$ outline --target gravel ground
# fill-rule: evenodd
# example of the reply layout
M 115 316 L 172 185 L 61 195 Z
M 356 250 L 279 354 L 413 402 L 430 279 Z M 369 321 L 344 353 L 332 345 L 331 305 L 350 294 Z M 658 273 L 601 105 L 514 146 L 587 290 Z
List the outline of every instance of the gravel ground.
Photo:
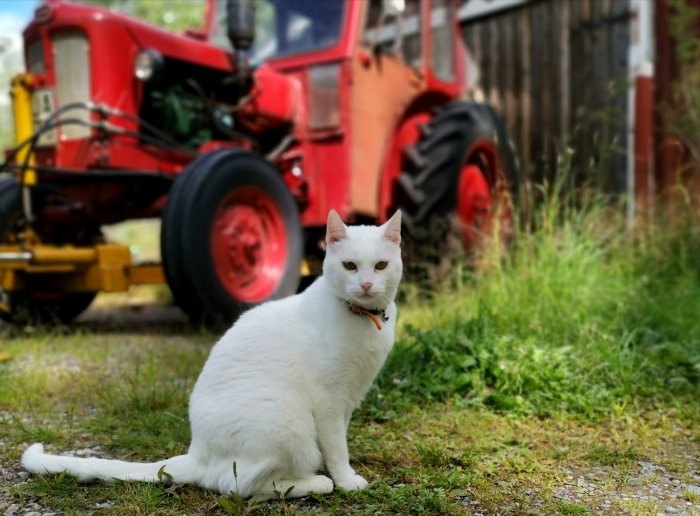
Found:
M 58 514 L 49 508 L 42 506 L 37 499 L 30 497 L 21 502 L 11 492 L 13 486 L 16 486 L 27 482 L 30 474 L 23 470 L 18 462 L 13 464 L 3 464 L 0 468 L 0 508 L 6 516 L 14 515 L 35 516 L 50 516 Z M 105 457 L 105 452 L 101 447 L 97 446 L 92 448 L 85 448 L 73 450 L 69 450 L 60 454 L 83 457 Z M 108 504 L 101 504 L 94 509 L 109 509 Z M 4 445 L 0 440 L 0 446 Z
M 687 457 L 691 481 L 678 478 L 679 474 L 671 472 L 661 465 L 646 461 L 638 461 L 634 473 L 628 477 L 620 479 L 610 468 L 598 467 L 585 471 L 569 471 L 566 482 L 554 490 L 554 496 L 562 501 L 584 505 L 591 511 L 597 513 L 668 514 L 691 515 L 700 514 L 700 470 L 697 457 Z
M 595 467 L 588 469 L 569 470 L 565 482 L 554 488 L 553 497 L 567 504 L 579 504 L 595 514 L 656 514 L 700 515 L 700 456 L 697 443 L 684 441 L 665 443 L 664 453 L 673 454 L 673 472 L 656 462 L 638 461 L 629 473 L 622 474 L 611 467 Z M 0 473 L 0 511 L 6 515 L 47 516 L 58 514 L 50 507 L 43 506 L 38 499 L 29 497 L 22 502 L 11 494 L 12 487 L 26 482 L 30 475 L 22 470 L 19 464 L 3 464 Z M 105 451 L 99 446 L 63 451 L 67 455 L 86 457 L 105 457 Z M 479 511 L 479 500 L 472 500 L 466 503 L 465 511 L 479 514 L 488 514 Z M 111 503 L 97 504 L 94 509 L 110 510 Z M 535 507 L 540 504 L 535 500 Z

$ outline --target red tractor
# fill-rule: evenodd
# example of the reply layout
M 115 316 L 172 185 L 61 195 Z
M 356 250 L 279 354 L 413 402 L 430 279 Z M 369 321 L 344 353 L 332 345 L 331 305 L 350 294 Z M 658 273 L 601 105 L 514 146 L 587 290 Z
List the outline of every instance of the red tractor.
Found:
M 121 291 L 135 284 L 168 282 L 177 304 L 194 319 L 207 315 L 230 321 L 251 305 L 295 293 L 303 276 L 317 272 L 326 215 L 334 207 L 346 221 L 381 222 L 401 207 L 410 249 L 439 249 L 447 227 L 456 224 L 463 245 L 470 248 L 496 227 L 507 234 L 511 213 L 509 199 L 517 184 L 517 161 L 502 121 L 488 106 L 463 99 L 467 90 L 467 53 L 461 39 L 455 0 L 209 0 L 203 27 L 179 35 L 101 8 L 62 0 L 45 0 L 24 32 L 26 72 L 14 78 L 12 92 L 18 146 L 6 152 L 8 177 L 0 182 L 0 315 L 9 321 L 28 317 L 70 320 L 84 310 L 99 291 Z M 100 227 L 129 219 L 161 217 L 161 264 L 133 265 L 128 246 L 105 243 Z

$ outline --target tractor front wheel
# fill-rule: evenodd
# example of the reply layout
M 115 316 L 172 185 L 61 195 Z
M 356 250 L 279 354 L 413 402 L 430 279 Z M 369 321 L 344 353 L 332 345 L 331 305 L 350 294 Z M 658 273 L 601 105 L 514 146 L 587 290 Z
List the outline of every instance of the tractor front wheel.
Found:
M 166 214 L 179 210 L 179 227 L 173 227 L 165 217 L 162 238 L 165 262 L 178 259 L 179 290 L 188 292 L 188 301 L 179 305 L 192 317 L 203 317 L 230 324 L 245 309 L 268 300 L 280 298 L 295 293 L 299 283 L 303 246 L 303 237 L 297 206 L 278 172 L 261 157 L 242 150 L 226 150 L 213 153 L 192 163 L 178 180 L 183 182 L 183 187 L 169 198 Z M 165 254 L 176 252 L 178 256 L 166 258 Z
M 198 299 L 196 291 L 188 278 L 182 256 L 183 249 L 182 236 L 182 228 L 184 221 L 184 208 L 190 193 L 190 185 L 198 172 L 191 172 L 196 171 L 208 170 L 210 162 L 219 154 L 229 150 L 219 150 L 198 156 L 175 181 L 169 192 L 168 201 L 163 212 L 160 241 L 161 249 L 161 256 L 165 277 L 172 293 L 176 304 L 185 312 L 192 321 L 200 321 L 204 315 L 204 308 Z

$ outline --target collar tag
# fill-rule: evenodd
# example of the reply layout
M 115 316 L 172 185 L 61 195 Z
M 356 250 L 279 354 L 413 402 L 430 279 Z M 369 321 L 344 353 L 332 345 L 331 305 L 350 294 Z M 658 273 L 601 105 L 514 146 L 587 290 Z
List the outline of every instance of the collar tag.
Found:
M 377 328 L 378 331 L 381 331 L 382 327 L 380 320 L 380 317 L 382 322 L 388 322 L 389 317 L 386 313 L 386 309 L 380 310 L 371 310 L 360 307 L 352 304 L 348 302 L 347 304 L 351 312 L 352 312 L 358 315 L 365 315 L 370 318 Z

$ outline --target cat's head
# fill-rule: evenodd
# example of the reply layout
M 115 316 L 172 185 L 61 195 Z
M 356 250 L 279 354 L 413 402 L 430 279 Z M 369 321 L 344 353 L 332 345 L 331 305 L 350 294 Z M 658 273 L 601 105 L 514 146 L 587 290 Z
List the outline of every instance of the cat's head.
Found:
M 394 300 L 402 273 L 402 265 L 400 244 L 401 240 L 401 214 L 398 210 L 383 226 L 346 226 L 335 211 L 331 210 L 328 216 L 326 238 L 326 254 L 323 266 L 324 277 L 328 280 L 337 296 L 355 305 L 370 309 L 384 309 Z

